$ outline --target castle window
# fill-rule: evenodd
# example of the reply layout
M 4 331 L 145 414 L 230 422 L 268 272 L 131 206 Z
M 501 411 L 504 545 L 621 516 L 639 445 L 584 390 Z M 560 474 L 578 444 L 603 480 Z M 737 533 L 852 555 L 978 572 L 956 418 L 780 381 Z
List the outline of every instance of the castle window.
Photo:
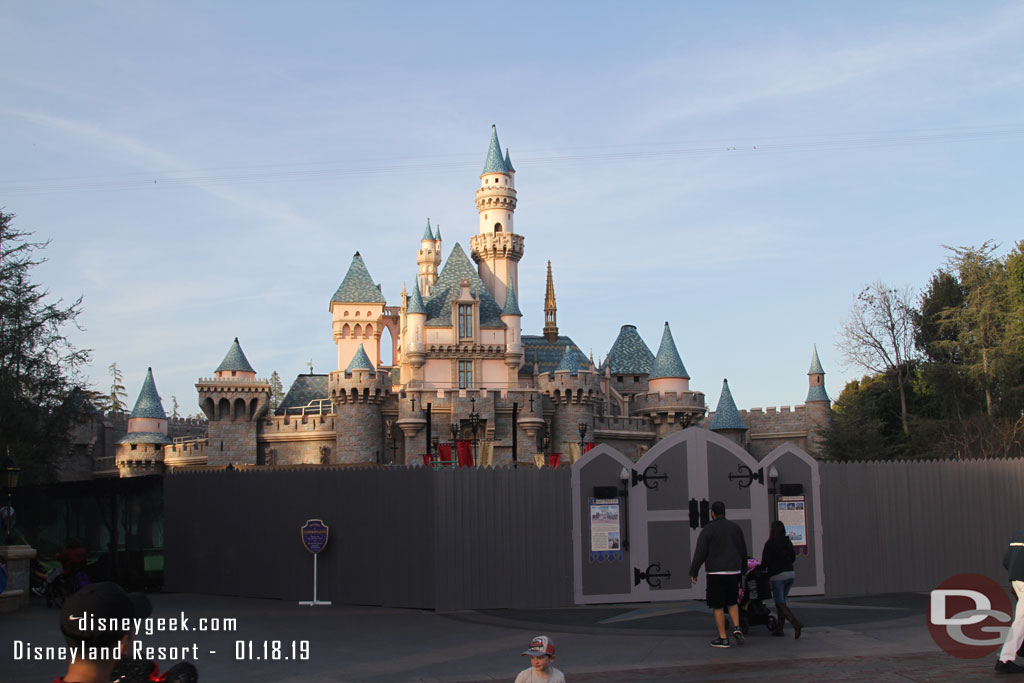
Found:
M 634 383 L 638 383 L 640 381 L 640 377 L 638 376 L 634 376 Z
M 472 361 L 459 360 L 458 363 L 458 372 L 459 388 L 462 389 L 473 388 L 473 380 Z
M 458 304 L 458 311 L 459 338 L 471 338 L 473 329 L 472 310 L 472 306 L 467 304 Z
M 502 230 L 502 224 L 497 222 L 494 226 L 495 233 L 496 232 L 501 232 Z
M 234 377 L 236 376 L 236 371 L 231 371 L 231 376 Z
M 136 444 L 131 444 L 130 449 L 131 450 L 135 450 L 137 449 L 137 445 Z

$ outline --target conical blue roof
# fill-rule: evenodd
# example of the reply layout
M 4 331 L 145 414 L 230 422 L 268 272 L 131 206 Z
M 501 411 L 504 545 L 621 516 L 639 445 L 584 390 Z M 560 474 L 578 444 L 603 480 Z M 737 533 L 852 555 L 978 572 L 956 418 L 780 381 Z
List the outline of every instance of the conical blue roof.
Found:
M 407 314 L 426 314 L 427 312 L 421 295 L 417 277 L 413 280 L 414 285 L 407 304 Z
M 432 231 L 429 218 L 428 217 L 426 226 L 425 231 L 420 241 L 433 241 L 435 238 Z
M 740 416 L 728 385 L 727 378 L 723 382 L 723 388 L 710 428 L 713 431 L 733 429 L 745 430 L 747 427 Z
M 256 372 L 247 359 L 241 348 L 237 336 L 233 342 L 222 362 L 217 368 L 215 372 L 231 371 Z
M 830 400 L 823 385 L 809 386 L 809 391 L 805 403 L 820 401 L 829 402 Z
M 506 148 L 505 156 L 504 160 L 506 168 L 507 168 L 508 172 L 516 172 L 511 162 L 508 148 Z
M 151 368 L 148 368 L 146 376 L 141 390 L 135 405 L 130 415 L 131 418 L 140 418 L 167 419 L 158 393 L 156 389 Z
M 508 173 L 509 171 L 501 151 L 496 130 L 496 126 L 492 126 L 492 135 L 488 153 L 482 173 L 482 174 L 493 173 Z
M 341 284 L 331 299 L 332 302 L 355 303 L 385 303 L 385 299 L 370 275 L 360 254 L 356 252 L 353 258 L 349 269 Z
M 809 375 L 818 374 L 825 374 L 819 359 L 816 347 L 816 345 L 814 345 L 812 360 L 810 368 L 807 374 Z
M 649 374 L 653 366 L 654 356 L 644 342 L 633 325 L 622 325 L 619 334 L 608 353 L 606 360 L 612 374 Z
M 503 316 L 523 316 L 518 305 L 515 293 L 515 284 L 511 277 L 509 279 L 505 304 L 501 314 Z
M 555 370 L 556 373 L 561 372 L 569 372 L 572 376 L 576 376 L 579 371 L 578 360 L 570 345 L 566 345 L 561 361 Z
M 689 378 L 673 339 L 668 322 L 664 326 L 663 335 L 660 346 L 651 371 L 650 379 L 663 378 Z
M 434 239 L 438 241 L 442 239 L 440 231 L 440 226 L 439 224 L 436 226 L 436 230 Z
M 374 371 L 375 369 L 369 359 L 365 351 L 362 343 L 361 342 L 352 360 L 346 368 L 346 372 L 350 373 L 355 370 L 365 370 Z

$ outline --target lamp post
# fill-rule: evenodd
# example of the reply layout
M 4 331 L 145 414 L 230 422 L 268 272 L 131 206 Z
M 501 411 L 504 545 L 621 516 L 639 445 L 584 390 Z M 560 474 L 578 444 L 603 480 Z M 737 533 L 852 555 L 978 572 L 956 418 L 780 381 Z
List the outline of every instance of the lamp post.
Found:
M 587 423 L 581 420 L 578 424 L 578 428 L 580 436 L 580 450 L 581 456 L 584 446 L 585 442 L 585 438 L 588 428 Z
M 20 469 L 11 455 L 8 447 L 4 464 L 0 471 L 3 483 L 7 490 L 7 501 L 5 506 L 0 509 L 0 526 L 5 530 L 5 545 L 11 545 L 13 528 L 15 523 L 15 511 L 12 505 L 12 498 L 13 490 L 18 484 Z
M 388 419 L 385 423 L 386 427 L 386 438 L 391 442 L 392 457 L 391 464 L 395 463 L 397 448 L 397 439 L 393 428 L 394 424 L 392 420 Z
M 478 431 L 480 423 L 480 417 L 475 408 L 475 397 L 471 399 L 471 411 L 469 415 L 470 425 L 473 442 L 473 464 L 475 467 L 478 447 Z
M 778 498 L 777 494 L 778 488 L 779 473 L 776 467 L 773 465 L 769 468 L 768 477 L 770 485 L 767 492 L 773 496 L 773 515 L 776 521 L 778 518 Z

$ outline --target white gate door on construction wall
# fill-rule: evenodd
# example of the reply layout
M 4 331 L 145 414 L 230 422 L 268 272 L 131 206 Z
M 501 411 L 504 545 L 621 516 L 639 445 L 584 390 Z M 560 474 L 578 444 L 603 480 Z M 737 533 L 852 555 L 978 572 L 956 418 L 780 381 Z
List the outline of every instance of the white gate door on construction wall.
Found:
M 696 541 L 702 527 L 710 521 L 710 503 L 719 500 L 725 504 L 728 518 L 741 525 L 747 542 L 749 555 L 759 556 L 772 518 L 764 470 L 751 455 L 730 440 L 700 427 L 691 427 L 659 441 L 636 463 L 607 444 L 595 447 L 572 467 L 575 602 L 581 604 L 691 599 L 704 598 L 704 572 L 696 586 L 690 583 L 689 569 Z

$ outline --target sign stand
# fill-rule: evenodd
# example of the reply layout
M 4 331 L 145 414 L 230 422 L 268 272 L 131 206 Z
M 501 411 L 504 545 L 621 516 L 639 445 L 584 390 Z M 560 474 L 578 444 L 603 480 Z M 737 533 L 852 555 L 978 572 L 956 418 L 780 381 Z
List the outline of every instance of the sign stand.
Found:
M 297 604 L 310 606 L 331 605 L 331 601 L 322 601 L 317 599 L 318 573 L 318 565 L 317 561 L 319 552 L 326 546 L 330 529 L 319 519 L 309 519 L 300 530 L 303 544 L 308 551 L 313 554 L 314 561 L 313 576 L 313 599 L 309 601 L 301 601 Z

